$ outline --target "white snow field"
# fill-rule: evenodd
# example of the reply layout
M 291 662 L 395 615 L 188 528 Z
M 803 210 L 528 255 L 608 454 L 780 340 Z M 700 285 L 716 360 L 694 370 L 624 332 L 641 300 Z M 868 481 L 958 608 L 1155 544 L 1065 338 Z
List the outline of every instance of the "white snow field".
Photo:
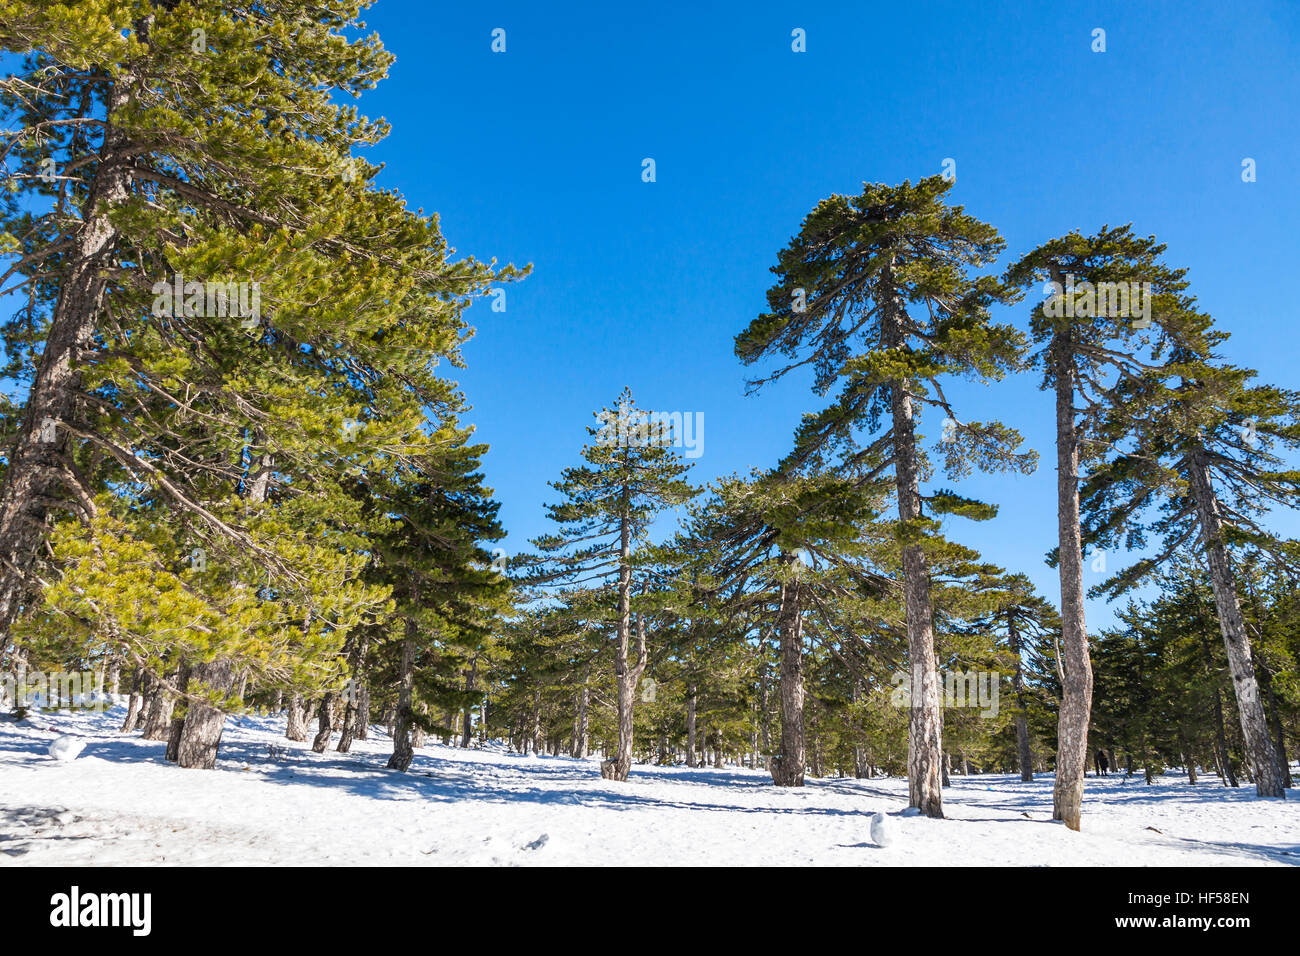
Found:
M 1083 833 L 1073 833 L 1051 820 L 1051 776 L 1023 785 L 1015 775 L 956 776 L 944 795 L 945 821 L 906 815 L 905 780 L 810 779 L 803 789 L 775 788 L 761 770 L 638 766 L 624 785 L 601 780 L 597 761 L 515 755 L 494 749 L 421 748 L 406 775 L 384 769 L 390 743 L 380 730 L 349 754 L 316 753 L 283 737 L 283 716 L 229 718 L 217 770 L 183 770 L 163 761 L 164 744 L 117 734 L 125 710 L 119 705 L 102 714 L 34 714 L 21 723 L 0 722 L 0 866 L 80 864 L 218 865 L 237 864 L 568 865 L 1107 865 L 1199 866 L 1300 864 L 1300 790 L 1290 790 L 1286 801 L 1257 799 L 1252 788 L 1227 789 L 1211 776 L 1194 787 L 1171 773 L 1152 786 L 1118 776 L 1087 780 Z M 62 733 L 85 740 L 77 759 L 62 762 L 49 754 L 50 743 Z M 871 839 L 872 815 L 886 813 L 890 845 L 880 848 Z

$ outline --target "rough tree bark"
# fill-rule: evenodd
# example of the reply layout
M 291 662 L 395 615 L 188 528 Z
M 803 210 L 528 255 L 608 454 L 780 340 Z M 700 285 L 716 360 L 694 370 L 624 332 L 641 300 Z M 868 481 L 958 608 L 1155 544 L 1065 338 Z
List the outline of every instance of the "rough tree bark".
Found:
M 941 709 L 934 641 L 928 560 L 920 543 L 905 541 L 901 553 L 911 679 L 908 749 L 909 805 L 932 817 L 942 817 L 942 754 Z M 914 409 L 906 381 L 896 381 L 890 386 L 896 487 L 900 520 L 906 526 L 922 516 Z M 900 346 L 902 337 L 892 286 L 887 285 L 883 306 L 884 345 L 890 348 Z
M 1195 502 L 1202 531 L 1202 541 L 1239 712 L 1245 751 L 1256 786 L 1258 796 L 1285 798 L 1281 770 L 1270 733 L 1253 665 L 1250 643 L 1240 608 L 1231 561 L 1224 543 L 1221 510 L 1212 486 L 1204 448 L 1190 455 L 1188 467 L 1192 495 Z
M 187 709 L 178 749 L 177 765 L 186 768 L 211 769 L 215 764 L 224 727 L 225 711 L 205 703 L 192 703 Z M 194 663 L 190 672 L 191 679 L 205 686 L 222 699 L 230 698 L 240 680 L 243 669 L 232 659 L 219 657 L 213 660 Z M 274 463 L 269 455 L 261 455 L 257 460 L 256 466 L 248 477 L 244 499 L 253 504 L 263 504 L 267 499 Z
M 411 733 L 411 745 L 413 749 L 418 749 L 423 748 L 426 744 L 426 732 L 422 726 L 413 719 Z M 427 706 L 422 702 L 417 704 L 413 712 L 423 717 L 428 713 Z
M 358 690 L 357 703 L 357 710 L 353 730 L 354 738 L 358 740 L 367 740 L 371 716 L 370 695 L 368 681 L 362 682 Z
M 1017 750 L 1019 767 L 1022 782 L 1029 782 L 1033 780 L 1033 760 L 1028 733 L 1026 703 L 1021 655 L 1022 647 L 1014 611 L 1008 615 L 1008 643 L 1014 662 L 1012 685 L 1017 707 L 1016 722 Z
M 312 750 L 317 753 L 324 753 L 328 747 L 332 737 L 333 729 L 333 711 L 336 695 L 332 692 L 327 692 L 322 700 L 318 712 L 318 732 L 313 741 Z
M 470 703 L 466 703 L 463 708 L 461 717 L 462 725 L 460 745 L 462 749 L 469 747 L 472 737 L 473 722 L 472 717 L 474 706 Z M 466 674 L 466 688 L 467 694 L 475 691 L 478 655 L 475 655 L 471 660 L 470 667 Z
M 633 743 L 633 712 L 636 686 L 647 663 L 644 623 L 643 619 L 637 618 L 638 659 L 636 664 L 629 666 L 629 652 L 631 621 L 630 599 L 631 581 L 630 553 L 631 549 L 631 528 L 626 513 L 628 490 L 626 485 L 623 490 L 624 516 L 620 522 L 620 535 L 618 601 L 619 613 L 616 640 L 615 671 L 617 686 L 617 704 L 618 744 L 614 759 L 601 762 L 602 777 L 619 781 L 626 781 L 631 766 Z
M 307 737 L 306 715 L 307 711 L 307 706 L 301 694 L 293 694 L 290 698 L 287 713 L 286 738 L 296 741 L 305 741 Z
M 797 576 L 792 576 L 781 588 L 777 627 L 779 642 L 780 666 L 779 682 L 782 718 L 779 750 L 771 761 L 770 773 L 776 786 L 803 786 L 806 765 L 806 741 L 804 721 L 804 704 L 805 692 L 803 675 L 801 594 Z M 778 559 L 786 571 L 797 574 L 798 557 L 792 553 L 783 552 Z
M 1293 784 L 1285 742 L 1284 727 L 1277 697 L 1267 663 L 1261 662 L 1258 672 L 1261 686 L 1268 700 L 1268 707 L 1278 765 L 1281 771 L 1283 788 L 1291 788 Z
M 191 701 L 187 707 L 178 742 L 177 762 L 180 767 L 195 769 L 212 769 L 215 765 L 225 721 L 225 711 L 206 703 Z M 189 676 L 192 683 L 198 681 L 224 698 L 234 689 L 237 676 L 233 661 L 220 657 L 214 661 L 194 665 Z
M 414 756 L 410 733 L 413 714 L 414 666 L 416 636 L 416 623 L 409 618 L 406 622 L 406 636 L 402 644 L 399 669 L 398 698 L 393 724 L 393 736 L 394 750 L 387 764 L 388 768 L 406 772 Z
M 174 696 L 155 678 L 149 675 L 147 681 L 146 699 L 143 705 L 145 713 L 142 733 L 143 739 L 154 740 L 167 740 L 170 735 L 170 729 L 175 702 Z
M 758 655 L 760 666 L 759 687 L 760 731 L 760 744 L 763 757 L 763 765 L 766 767 L 770 761 L 769 755 L 772 753 L 771 714 L 769 706 L 769 668 L 766 651 L 766 644 L 767 636 L 763 635 L 759 640 Z
M 638 682 L 648 663 L 648 657 L 644 617 L 638 615 L 636 623 L 637 659 L 635 664 L 629 665 L 629 622 L 630 608 L 629 596 L 625 591 L 620 598 L 620 613 L 622 620 L 619 630 L 621 635 L 616 653 L 615 670 L 617 682 L 618 720 L 618 742 L 614 758 L 603 762 L 601 768 L 603 777 L 618 781 L 625 781 L 630 771 L 633 749 L 633 722 L 635 695 Z M 624 564 L 623 574 L 628 569 Z
M 136 729 L 142 709 L 144 698 L 142 692 L 142 685 L 143 673 L 141 668 L 137 668 L 133 671 L 130 681 L 130 695 L 128 705 L 128 712 L 120 729 L 121 733 L 130 733 Z
M 572 755 L 580 759 L 586 758 L 589 747 L 589 705 L 590 693 L 586 675 L 578 695 L 578 702 Z
M 696 687 L 693 683 L 688 690 L 686 723 L 687 735 L 687 750 L 686 763 L 688 767 L 692 768 L 696 767 L 697 715 L 697 704 L 698 700 Z
M 128 73 L 116 76 L 109 93 L 99 160 L 82 213 L 82 226 L 67 264 L 17 432 L 8 451 L 7 464 L 0 486 L 0 635 L 7 635 L 22 604 L 32 570 L 49 529 L 49 512 L 70 492 L 88 518 L 93 507 L 72 468 L 66 424 L 73 416 L 80 379 L 77 368 L 78 354 L 88 347 L 103 306 L 106 279 L 119 235 L 109 218 L 111 212 L 127 198 L 129 143 L 114 119 L 129 104 L 137 79 Z M 52 437 L 46 423 L 54 423 Z
M 186 716 L 190 703 L 183 696 L 188 689 L 189 683 L 190 669 L 188 665 L 182 663 L 178 669 L 175 685 L 182 695 L 177 702 L 168 731 L 167 738 L 168 742 L 165 751 L 165 759 L 169 762 L 177 762 L 180 754 L 180 744 Z
M 106 670 L 105 684 L 108 694 L 115 698 L 119 695 L 120 691 L 121 659 L 119 652 L 114 651 Z
M 348 753 L 354 740 L 362 736 L 357 732 L 369 719 L 368 709 L 363 715 L 361 708 L 362 690 L 366 682 L 366 669 L 365 660 L 369 642 L 369 636 L 364 634 L 359 637 L 352 654 L 351 669 L 352 675 L 346 699 L 346 704 L 337 752 Z
M 1083 558 L 1078 487 L 1079 446 L 1075 416 L 1076 372 L 1072 349 L 1073 328 L 1068 325 L 1058 329 L 1052 340 L 1051 353 L 1056 402 L 1058 523 L 1058 566 L 1061 590 L 1063 696 L 1058 717 L 1058 749 L 1054 790 L 1053 819 L 1063 821 L 1070 830 L 1079 830 L 1084 781 L 1088 758 L 1088 732 L 1093 686 L 1093 674 L 1085 622 L 1082 571 Z

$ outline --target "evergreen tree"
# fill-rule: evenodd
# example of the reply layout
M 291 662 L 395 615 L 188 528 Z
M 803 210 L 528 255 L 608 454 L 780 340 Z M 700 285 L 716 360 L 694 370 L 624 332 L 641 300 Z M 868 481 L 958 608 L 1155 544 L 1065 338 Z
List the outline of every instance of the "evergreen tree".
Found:
M 805 723 L 804 626 L 814 602 L 820 603 L 826 590 L 836 587 L 832 600 L 850 602 L 861 588 L 873 595 L 886 585 L 868 562 L 872 548 L 880 545 L 873 489 L 828 476 L 791 476 L 772 471 L 748 481 L 733 478 L 719 481 L 705 507 L 697 509 L 688 525 L 686 550 L 704 559 L 711 588 L 728 592 L 732 608 L 756 606 L 771 610 L 763 633 L 775 634 L 779 665 L 781 742 L 769 765 L 777 786 L 802 786 L 807 762 Z
M 1227 338 L 1185 298 L 1159 316 L 1162 322 L 1177 320 L 1196 331 L 1170 352 L 1165 362 L 1122 384 L 1114 412 L 1103 421 L 1102 436 L 1114 451 L 1096 470 L 1083 490 L 1089 537 L 1103 545 L 1143 546 L 1150 530 L 1162 538 L 1159 551 L 1135 563 L 1103 586 L 1112 594 L 1131 588 L 1178 551 L 1195 547 L 1202 556 L 1211 583 L 1252 772 L 1260 796 L 1283 797 L 1286 772 L 1270 734 L 1249 635 L 1241 606 L 1241 590 L 1232 552 L 1250 548 L 1292 568 L 1299 550 L 1294 542 L 1281 540 L 1261 524 L 1261 517 L 1273 506 L 1295 507 L 1300 498 L 1300 472 L 1289 466 L 1279 453 L 1300 450 L 1300 393 L 1252 383 L 1255 373 L 1223 362 L 1214 351 Z
M 1023 782 L 1033 781 L 1033 758 L 1029 723 L 1031 699 L 1043 690 L 1035 687 L 1034 671 L 1041 672 L 1046 661 L 1051 655 L 1047 647 L 1048 640 L 1059 630 L 1059 618 L 1054 608 L 1036 593 L 1028 578 L 1022 574 L 998 575 L 991 583 L 994 605 L 988 614 L 976 617 L 972 623 L 976 629 L 990 631 L 997 635 L 1012 669 L 1011 683 L 1014 700 L 1015 749 L 1018 768 Z
M 1004 244 L 995 229 L 942 202 L 951 183 L 939 175 L 899 186 L 867 185 L 858 197 L 836 195 L 817 205 L 773 268 L 779 281 L 767 294 L 772 311 L 755 319 L 736 339 L 736 353 L 747 365 L 777 353 L 797 359 L 756 384 L 775 379 L 811 363 L 819 395 L 839 384 L 840 392 L 828 408 L 803 423 L 787 468 L 838 455 L 845 472 L 873 478 L 892 469 L 899 513 L 912 686 L 909 740 L 909 800 L 929 816 L 941 816 L 941 706 L 936 674 L 927 538 L 937 515 L 948 511 L 983 518 L 988 512 L 952 493 L 923 494 L 920 483 L 930 467 L 917 432 L 921 409 L 930 407 L 946 415 L 941 449 L 947 474 L 958 478 L 973 468 L 1031 470 L 1036 455 L 1016 452 L 1020 436 L 1003 424 L 961 421 L 943 390 L 942 379 L 952 375 L 986 381 L 1018 368 L 1023 345 L 1019 332 L 989 320 L 988 307 L 1008 297 L 996 278 L 969 276 L 966 271 L 992 262 Z M 878 432 L 884 414 L 889 426 L 865 445 L 858 441 L 859 431 Z
M 614 669 L 617 682 L 618 743 L 614 758 L 602 764 L 602 773 L 613 780 L 626 781 L 632 760 L 635 689 L 648 662 L 645 613 L 638 613 L 635 624 L 635 660 L 632 656 L 634 579 L 644 560 L 634 552 L 648 541 L 649 526 L 659 513 L 686 503 L 697 493 L 685 479 L 690 466 L 670 449 L 675 437 L 667 423 L 636 407 L 629 390 L 625 390 L 614 407 L 595 413 L 601 426 L 587 429 L 594 441 L 581 449 L 585 465 L 564 470 L 561 480 L 551 485 L 563 497 L 559 503 L 548 506 L 548 514 L 561 530 L 532 541 L 540 553 L 538 559 L 524 559 L 523 567 L 532 564 L 531 583 L 552 589 L 588 585 L 594 582 L 618 596 L 614 624 Z
M 367 544 L 357 539 L 349 474 L 418 469 L 437 457 L 440 428 L 462 410 L 455 386 L 435 372 L 439 358 L 458 364 L 466 301 L 517 272 L 452 258 L 435 219 L 407 210 L 400 197 L 372 186 L 377 169 L 350 154 L 381 139 L 387 128 L 332 100 L 374 87 L 392 61 L 375 36 L 352 37 L 360 3 L 135 2 L 64 5 L 18 2 L 4 5 L 2 48 L 27 59 L 23 70 L 0 86 L 0 108 L 10 123 L 0 246 L 12 260 L 5 279 L 28 291 L 27 303 L 4 328 L 9 373 L 25 391 L 0 490 L 0 632 L 9 633 L 21 608 L 37 614 L 44 582 L 84 571 L 107 593 L 127 593 L 135 561 L 113 566 L 77 548 L 70 530 L 49 563 L 44 542 L 62 514 L 90 529 L 85 537 L 186 578 L 156 582 L 159 589 L 194 593 L 206 573 L 210 613 L 226 614 L 232 600 L 280 623 L 250 630 L 207 627 L 186 635 L 162 659 L 140 654 L 160 686 L 191 705 L 176 726 L 174 755 L 185 766 L 211 766 L 241 660 L 267 654 L 247 640 L 251 633 L 280 653 L 286 632 L 302 634 L 302 654 L 262 671 L 283 687 L 301 681 L 319 690 L 334 683 L 349 629 L 373 623 L 385 597 L 353 593 L 360 604 L 335 607 L 358 577 Z M 75 613 L 100 616 L 101 633 L 123 633 L 119 618 L 82 601 Z M 336 556 L 321 562 L 304 548 L 316 540 Z M 196 551 L 207 571 L 185 566 Z
M 1164 248 L 1152 239 L 1134 236 L 1129 225 L 1113 229 L 1106 227 L 1090 238 L 1075 232 L 1046 243 L 1027 254 L 1006 272 L 1008 283 L 1034 289 L 1045 283 L 1046 299 L 1035 304 L 1030 323 L 1032 339 L 1040 346 L 1033 359 L 1044 372 L 1041 388 L 1053 390 L 1055 400 L 1058 518 L 1058 545 L 1054 558 L 1060 574 L 1064 688 L 1060 711 L 1053 815 L 1072 829 L 1079 830 L 1084 778 L 1088 761 L 1088 727 L 1093 682 L 1083 603 L 1083 549 L 1079 497 L 1080 468 L 1099 456 L 1106 446 L 1097 443 L 1098 423 L 1115 404 L 1115 389 L 1140 376 L 1147 365 L 1140 356 L 1153 313 L 1162 319 L 1152 328 L 1158 351 L 1179 338 L 1184 330 L 1166 312 L 1180 306 L 1183 275 L 1158 261 Z
M 427 714 L 430 703 L 455 712 L 466 702 L 456 688 L 464 654 L 473 653 L 487 643 L 510 598 L 510 582 L 491 566 L 492 557 L 483 544 L 505 536 L 496 518 L 498 507 L 477 468 L 486 446 L 465 444 L 466 433 L 444 428 L 439 457 L 424 470 L 382 476 L 385 486 L 375 502 L 390 518 L 389 531 L 374 542 L 384 577 L 397 601 L 393 636 L 377 653 L 392 653 L 397 695 L 394 718 L 394 749 L 387 766 L 405 772 L 413 757 L 412 732 L 433 732 L 437 726 Z

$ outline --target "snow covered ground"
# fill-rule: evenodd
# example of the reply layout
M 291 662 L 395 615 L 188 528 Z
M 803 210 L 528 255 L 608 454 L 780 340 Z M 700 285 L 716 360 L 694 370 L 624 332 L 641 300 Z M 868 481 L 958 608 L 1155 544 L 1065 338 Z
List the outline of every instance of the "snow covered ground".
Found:
M 163 761 L 164 744 L 116 734 L 124 712 L 119 705 L 104 715 L 38 714 L 21 723 L 0 722 L 0 865 L 135 864 L 699 865 L 802 864 L 887 866 L 891 865 L 1300 865 L 1300 790 L 1288 791 L 1288 801 L 1260 801 L 1247 786 L 1231 791 L 1209 777 L 1194 788 L 1173 774 L 1151 786 L 1119 776 L 1087 781 L 1082 834 L 1050 821 L 1052 777 L 1022 785 L 1017 776 L 957 776 L 944 794 L 946 821 L 904 815 L 907 785 L 901 779 L 813 779 L 802 789 L 778 789 L 764 773 L 740 768 L 698 769 L 637 766 L 625 785 L 601 780 L 597 762 L 431 746 L 421 749 L 406 775 L 383 769 L 390 746 L 382 731 L 347 755 L 315 753 L 283 738 L 283 717 L 229 719 L 216 771 L 182 770 Z M 86 741 L 79 758 L 63 763 L 48 754 L 49 743 L 63 732 Z M 888 814 L 894 841 L 883 849 L 871 842 L 870 820 L 877 810 Z

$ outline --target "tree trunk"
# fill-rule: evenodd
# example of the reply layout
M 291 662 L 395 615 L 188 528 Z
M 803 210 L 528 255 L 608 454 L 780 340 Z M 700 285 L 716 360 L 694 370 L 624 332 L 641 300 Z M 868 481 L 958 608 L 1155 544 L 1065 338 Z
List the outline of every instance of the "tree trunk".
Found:
M 472 703 L 466 703 L 463 708 L 461 718 L 462 722 L 461 739 L 460 745 L 462 749 L 470 747 L 473 723 L 472 719 L 473 707 Z M 478 658 L 476 654 L 471 660 L 471 665 L 466 676 L 466 687 L 467 695 L 476 689 L 476 671 Z
M 620 628 L 624 635 L 617 650 L 615 667 L 618 697 L 618 742 L 614 758 L 602 765 L 602 776 L 618 781 L 625 781 L 630 771 L 633 748 L 633 720 L 636 687 L 648 661 L 644 618 L 639 614 L 636 623 L 637 653 L 637 664 L 629 666 L 627 628 Z M 620 605 L 626 611 L 631 603 L 620 598 Z
M 1094 681 L 1085 622 L 1082 570 L 1083 555 L 1078 492 L 1079 446 L 1075 418 L 1076 370 L 1072 350 L 1072 325 L 1058 328 L 1051 345 L 1056 404 L 1058 520 L 1058 566 L 1061 590 L 1063 696 L 1058 717 L 1058 749 L 1054 790 L 1053 819 L 1063 821 L 1069 829 L 1079 831 L 1085 772 L 1088 760 L 1088 730 Z
M 145 740 L 167 740 L 170 735 L 170 728 L 175 702 L 174 696 L 155 678 L 146 674 L 147 685 L 149 689 L 146 693 L 145 715 L 142 735 Z
M 855 726 L 853 730 L 855 741 L 853 748 L 853 771 L 855 779 L 862 779 L 868 775 L 869 761 L 866 749 L 859 741 L 862 735 L 861 728 Z M 851 686 L 850 699 L 853 704 L 858 704 L 862 699 L 866 691 L 863 681 L 855 678 Z
M 168 729 L 167 744 L 165 752 L 165 759 L 169 762 L 175 762 L 179 760 L 181 738 L 183 734 L 185 719 L 190 703 L 182 697 L 173 712 L 173 717 Z M 183 693 L 188 689 L 190 670 L 189 665 L 183 664 L 178 668 L 176 687 Z
M 370 693 L 367 679 L 360 684 L 357 697 L 357 712 L 354 719 L 353 735 L 355 740 L 367 740 L 371 716 Z
M 1250 643 L 1240 608 L 1232 567 L 1223 539 L 1219 502 L 1212 489 L 1203 450 L 1192 455 L 1188 463 L 1191 488 L 1202 530 L 1202 541 L 1236 697 L 1245 750 L 1259 797 L 1285 797 L 1281 772 L 1260 696 L 1252 659 Z
M 444 715 L 444 729 L 440 736 L 443 746 L 450 746 L 455 730 L 456 711 L 448 707 Z
M 119 235 L 109 216 L 127 198 L 129 143 L 114 120 L 130 104 L 137 79 L 125 72 L 114 78 L 108 99 L 98 162 L 82 212 L 82 225 L 67 264 L 24 406 L 21 421 L 6 455 L 7 466 L 0 484 L 0 634 L 8 635 L 30 585 L 30 576 L 51 523 L 49 512 L 70 494 L 85 519 L 93 516 L 93 505 L 71 466 L 71 441 L 66 427 L 74 417 L 80 383 L 79 353 L 88 348 L 103 308 L 106 275 Z M 46 423 L 53 423 L 54 433 L 49 435 Z
M 405 772 L 413 760 L 414 752 L 410 737 L 413 713 L 414 665 L 416 632 L 415 621 L 408 619 L 406 623 L 406 636 L 402 643 L 399 674 L 398 698 L 393 726 L 393 738 L 394 750 L 387 764 L 388 768 Z
M 693 684 L 688 689 L 686 726 L 687 736 L 687 748 L 686 763 L 689 768 L 694 768 L 696 764 L 697 718 L 697 690 Z
M 586 676 L 578 696 L 578 710 L 575 729 L 573 756 L 583 760 L 587 755 L 589 747 L 589 689 Z
M 142 684 L 143 680 L 143 672 L 141 668 L 136 668 L 133 672 L 130 685 L 130 694 L 127 714 L 119 732 L 126 733 L 133 732 L 137 726 L 144 701 Z
M 896 488 L 900 520 L 904 528 L 904 544 L 901 552 L 906 623 L 911 674 L 908 745 L 909 806 L 919 808 L 926 816 L 942 818 L 942 770 L 941 711 L 934 641 L 928 560 L 921 545 L 909 540 L 917 532 L 913 523 L 922 516 L 914 412 L 907 383 L 898 379 L 890 385 Z M 902 343 L 891 278 L 882 303 L 886 347 L 896 347 Z
M 757 653 L 759 662 L 759 727 L 761 738 L 760 743 L 764 767 L 769 766 L 772 749 L 771 716 L 769 702 L 769 664 L 767 652 L 767 634 L 760 637 Z
M 175 763 L 179 760 L 180 742 L 184 726 L 184 716 L 187 706 L 187 702 L 181 702 L 175 712 L 179 714 L 172 719 L 168 727 L 167 738 L 167 744 L 164 755 L 166 761 Z
M 328 747 L 332 737 L 333 729 L 332 719 L 333 715 L 333 707 L 336 695 L 332 692 L 328 692 L 322 700 L 318 712 L 318 732 L 313 742 L 312 750 L 317 753 L 323 753 Z
M 307 740 L 306 711 L 306 704 L 301 694 L 292 694 L 288 704 L 286 738 L 299 742 Z
M 354 689 L 348 700 L 344 713 L 343 721 L 340 732 L 340 738 L 336 751 L 340 753 L 348 753 L 355 738 L 355 729 L 356 710 L 355 706 L 356 690 Z
M 1280 709 L 1267 662 L 1262 661 L 1258 671 L 1261 686 L 1268 699 L 1268 708 L 1273 733 L 1278 765 L 1281 771 L 1283 788 L 1289 788 L 1293 786 L 1288 757 L 1285 745 L 1284 728 Z
M 618 743 L 615 758 L 602 764 L 602 776 L 618 781 L 626 781 L 631 766 L 633 745 L 633 713 L 636 686 L 647 663 L 644 618 L 637 616 L 638 662 L 630 667 L 628 657 L 630 638 L 631 616 L 630 605 L 631 571 L 629 562 L 631 541 L 630 520 L 627 515 L 628 488 L 623 488 L 624 515 L 620 523 L 620 540 L 617 642 L 615 664 L 617 687 L 617 708 Z
M 367 681 L 366 666 L 366 657 L 369 641 L 369 634 L 363 634 L 358 639 L 353 651 L 351 665 L 351 679 L 346 696 L 346 702 L 337 752 L 348 753 L 354 740 L 363 736 L 358 732 L 369 720 L 368 707 L 362 712 L 363 689 Z
M 426 733 L 423 727 L 419 726 L 413 719 L 411 734 L 411 744 L 414 749 L 420 749 L 426 746 Z M 417 705 L 419 715 L 423 715 L 427 714 L 427 706 L 422 703 Z
M 215 765 L 224 726 L 225 712 L 206 703 L 193 701 L 188 704 L 179 742 L 177 760 L 178 765 L 185 768 L 212 769 Z M 236 678 L 234 667 L 229 659 L 220 658 L 214 661 L 195 665 L 190 672 L 191 683 L 196 682 L 214 691 L 223 698 L 232 691 Z
M 1214 718 L 1215 726 L 1214 755 L 1218 773 L 1225 787 L 1234 787 L 1238 786 L 1230 764 L 1226 739 L 1222 699 L 1214 672 L 1208 639 L 1202 642 L 1206 671 L 1209 678 L 1217 684 L 1213 687 L 1214 703 Z
M 801 595 L 797 575 L 802 564 L 794 553 L 782 552 L 779 559 L 782 570 L 791 577 L 781 585 L 777 627 L 779 638 L 780 668 L 779 681 L 782 717 L 779 751 L 772 758 L 770 772 L 776 786 L 803 786 L 806 765 L 806 741 L 804 717 L 805 690 L 803 676 Z
M 1033 759 L 1028 733 L 1026 698 L 1024 687 L 1021 643 L 1014 612 L 1008 615 L 1008 639 L 1014 662 L 1012 681 L 1013 692 L 1017 703 L 1016 724 L 1017 752 L 1019 768 L 1022 782 L 1029 782 L 1033 780 Z

